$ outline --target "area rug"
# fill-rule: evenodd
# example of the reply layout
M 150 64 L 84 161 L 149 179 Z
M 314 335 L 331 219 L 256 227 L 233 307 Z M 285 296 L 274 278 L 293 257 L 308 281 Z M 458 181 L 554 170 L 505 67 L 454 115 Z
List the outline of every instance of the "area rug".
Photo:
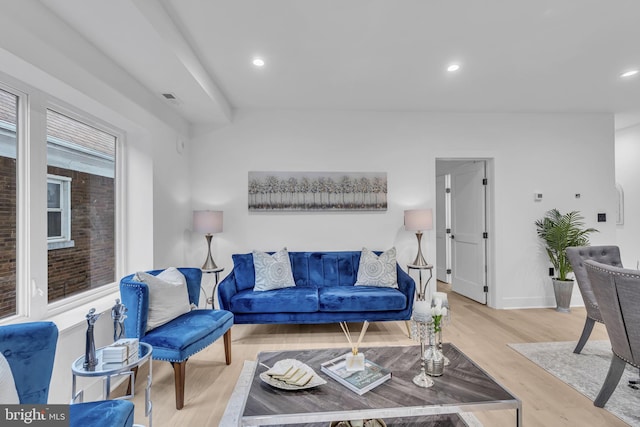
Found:
M 608 371 L 612 355 L 611 348 L 609 341 L 588 341 L 580 354 L 574 354 L 573 350 L 578 342 L 558 342 L 509 344 L 509 346 L 526 357 L 533 362 L 575 389 L 593 401 L 599 392 Z M 628 380 L 638 379 L 638 369 L 627 366 L 617 387 L 604 408 L 625 422 L 633 426 L 640 426 L 640 390 L 634 390 L 628 386 Z

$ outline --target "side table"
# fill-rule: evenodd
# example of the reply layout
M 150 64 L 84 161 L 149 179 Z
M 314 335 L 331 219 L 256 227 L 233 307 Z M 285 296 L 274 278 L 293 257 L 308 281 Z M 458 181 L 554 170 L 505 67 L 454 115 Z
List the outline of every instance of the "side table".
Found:
M 211 304 L 212 309 L 215 309 L 215 294 L 217 287 L 219 283 L 219 275 L 224 269 L 224 267 L 218 267 L 218 268 L 210 270 L 202 270 L 203 274 L 208 274 L 213 273 L 215 276 L 215 280 L 211 295 L 210 297 L 207 297 L 205 307 L 206 309 L 206 304 Z M 206 297 L 206 293 L 205 291 L 205 295 Z
M 84 398 L 84 390 L 77 391 L 77 377 L 103 377 L 103 399 L 110 399 L 111 389 L 111 377 L 128 376 L 130 393 L 116 399 L 129 399 L 133 397 L 135 392 L 134 385 L 135 375 L 133 371 L 146 362 L 148 362 L 149 371 L 145 391 L 145 416 L 148 417 L 149 423 L 148 427 L 152 427 L 152 404 L 151 400 L 152 368 L 151 358 L 152 352 L 152 347 L 150 344 L 139 342 L 139 356 L 137 360 L 129 363 L 125 362 L 121 363 L 104 363 L 102 355 L 103 347 L 96 350 L 96 355 L 98 363 L 93 370 L 89 371 L 83 367 L 85 355 L 81 356 L 73 362 L 71 367 L 72 373 L 72 403 L 82 402 Z
M 433 265 L 429 264 L 425 265 L 418 265 L 408 264 L 407 267 L 409 275 L 412 270 L 417 270 L 419 274 L 419 285 L 416 290 L 418 299 L 421 300 L 425 300 L 426 295 L 426 291 L 428 288 L 429 283 L 432 278 Z M 429 276 L 423 285 L 422 272 L 424 270 L 428 270 Z

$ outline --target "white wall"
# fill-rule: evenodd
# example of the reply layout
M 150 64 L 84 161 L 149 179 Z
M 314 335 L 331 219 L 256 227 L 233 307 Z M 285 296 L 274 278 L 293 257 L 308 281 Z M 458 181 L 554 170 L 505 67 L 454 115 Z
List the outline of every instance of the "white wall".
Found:
M 190 227 L 190 210 L 188 193 L 187 158 L 176 151 L 175 142 L 182 135 L 188 134 L 188 123 L 160 104 L 147 90 L 49 12 L 38 1 L 28 0 L 19 2 L 5 2 L 0 19 L 0 78 L 4 75 L 51 95 L 61 101 L 109 123 L 125 133 L 122 176 L 118 177 L 126 183 L 121 200 L 124 205 L 124 217 L 121 223 L 124 250 L 120 255 L 121 266 L 116 276 L 168 264 L 179 265 L 184 263 L 184 230 Z M 71 362 L 84 353 L 86 323 L 84 317 L 90 305 L 100 312 L 108 311 L 119 293 L 116 286 L 112 295 L 54 317 L 47 317 L 46 313 L 36 313 L 36 317 L 25 320 L 53 320 L 60 329 L 54 370 L 49 395 L 49 403 L 68 403 L 71 395 Z M 20 277 L 21 281 L 46 278 L 46 252 L 42 252 L 30 257 L 28 277 Z M 112 337 L 112 328 L 108 313 L 100 318 L 95 330 L 97 346 L 106 345 Z M 38 234 L 45 236 L 46 230 L 36 222 L 31 228 L 36 240 Z M 34 245 L 36 251 L 46 251 L 46 244 Z M 38 211 L 33 211 L 33 218 L 38 218 Z M 41 215 L 43 225 L 46 210 Z
M 637 268 L 640 257 L 640 172 L 639 166 L 640 156 L 640 124 L 617 132 L 616 137 L 616 181 L 622 186 L 624 197 L 624 223 L 617 226 L 617 242 L 620 247 L 623 265 L 628 268 Z
M 359 250 L 364 246 L 374 249 L 398 248 L 400 265 L 407 264 L 415 254 L 415 235 L 403 230 L 403 210 L 416 207 L 433 207 L 435 190 L 435 158 L 494 158 L 492 201 L 494 215 L 492 251 L 494 261 L 490 281 L 490 305 L 500 308 L 555 306 L 553 294 L 547 274 L 549 264 L 535 234 L 534 222 L 549 209 L 580 210 L 586 218 L 587 226 L 593 226 L 602 231 L 593 237 L 592 243 L 615 241 L 614 145 L 612 116 L 601 114 L 568 115 L 500 114 L 448 114 L 373 112 L 318 112 L 286 111 L 273 112 L 237 110 L 233 125 L 193 138 L 190 155 L 193 209 L 212 208 L 224 210 L 224 232 L 214 238 L 213 252 L 217 263 L 229 272 L 232 267 L 231 254 L 258 250 L 276 250 L 285 246 L 292 250 Z M 385 171 L 388 178 L 388 211 L 380 213 L 249 213 L 247 207 L 247 175 L 249 171 Z M 205 249 L 201 236 L 193 236 L 188 261 L 198 266 L 204 259 Z M 425 257 L 435 263 L 435 236 L 429 231 L 423 239 Z M 609 222 L 596 224 L 596 212 L 607 212 Z M 533 202 L 533 191 L 544 192 L 543 202 Z M 581 193 L 581 199 L 574 199 L 575 193 Z

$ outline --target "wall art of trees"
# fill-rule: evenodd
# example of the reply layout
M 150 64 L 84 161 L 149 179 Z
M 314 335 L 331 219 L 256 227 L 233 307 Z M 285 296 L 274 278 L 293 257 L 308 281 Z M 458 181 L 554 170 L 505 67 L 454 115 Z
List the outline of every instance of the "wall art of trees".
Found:
M 249 172 L 248 187 L 248 207 L 250 211 L 263 211 L 284 210 L 289 211 L 324 210 L 334 211 L 355 210 L 387 210 L 387 182 L 386 173 L 296 172 Z

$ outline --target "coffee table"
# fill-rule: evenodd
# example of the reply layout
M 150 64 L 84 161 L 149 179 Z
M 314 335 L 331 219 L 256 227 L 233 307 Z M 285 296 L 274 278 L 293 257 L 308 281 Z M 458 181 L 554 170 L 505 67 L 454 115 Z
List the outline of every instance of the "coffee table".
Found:
M 349 390 L 320 371 L 321 363 L 348 352 L 348 348 L 290 351 L 262 352 L 258 354 L 258 361 L 245 365 L 246 376 L 240 378 L 235 391 L 240 397 L 233 397 L 220 425 L 258 426 L 299 425 L 328 427 L 330 421 L 376 418 L 383 418 L 388 426 L 415 426 L 424 425 L 426 418 L 436 416 L 442 424 L 456 427 L 467 425 L 458 415 L 463 412 L 515 409 L 515 420 L 518 427 L 522 425 L 522 408 L 521 401 L 498 383 L 452 344 L 444 343 L 443 350 L 450 363 L 442 377 L 434 377 L 434 386 L 426 389 L 415 386 L 411 380 L 420 370 L 420 346 L 363 348 L 366 358 L 392 370 L 392 378 L 381 385 L 361 396 Z M 290 391 L 275 388 L 265 383 L 258 377 L 265 369 L 262 364 L 270 366 L 283 359 L 298 359 L 314 369 L 328 383 L 311 389 Z

